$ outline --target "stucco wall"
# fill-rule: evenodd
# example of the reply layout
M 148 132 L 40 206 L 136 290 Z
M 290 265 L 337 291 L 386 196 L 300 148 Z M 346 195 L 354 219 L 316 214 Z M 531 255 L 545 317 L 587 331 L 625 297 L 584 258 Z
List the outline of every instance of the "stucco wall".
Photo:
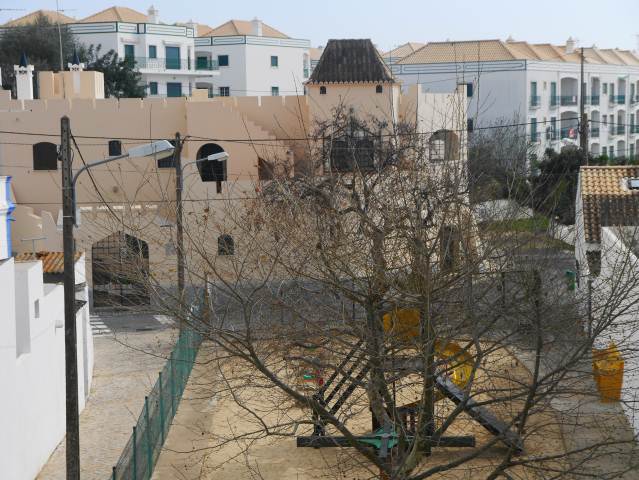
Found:
M 36 476 L 50 455 L 64 436 L 65 428 L 64 326 L 63 285 L 43 284 L 41 262 L 14 263 L 11 258 L 0 265 L 0 283 L 3 287 L 0 293 L 0 304 L 4 307 L 0 323 L 0 380 L 4 391 L 0 397 L 0 423 L 2 430 L 0 437 L 0 462 L 3 478 L 14 480 L 31 480 Z M 80 411 L 84 406 L 91 384 L 93 364 L 93 343 L 88 315 L 88 305 L 77 313 L 79 400 Z M 18 338 L 17 329 L 29 330 L 28 338 Z M 78 281 L 83 280 L 81 259 L 76 266 L 79 270 Z

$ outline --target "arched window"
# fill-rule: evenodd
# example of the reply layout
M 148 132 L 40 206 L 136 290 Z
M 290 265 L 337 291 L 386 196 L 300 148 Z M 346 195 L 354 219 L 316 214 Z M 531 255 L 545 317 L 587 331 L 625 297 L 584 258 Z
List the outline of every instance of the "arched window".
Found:
M 112 157 L 114 156 L 118 156 L 122 155 L 122 144 L 120 140 L 110 140 L 108 143 L 108 155 Z
M 377 85 L 376 88 L 376 93 L 379 94 L 383 93 L 383 86 L 381 85 Z
M 57 170 L 58 166 L 58 154 L 57 147 L 55 144 L 48 142 L 40 142 L 33 145 L 33 170 Z
M 234 255 L 234 240 L 232 236 L 227 234 L 223 234 L 218 237 L 217 241 L 218 245 L 218 255 Z
M 196 163 L 203 182 L 216 182 L 217 186 L 217 193 L 221 193 L 222 189 L 222 182 L 227 181 L 227 168 L 225 160 L 213 160 L 215 161 L 200 162 Z M 215 143 L 208 143 L 201 146 L 198 150 L 196 155 L 196 159 L 202 159 L 207 157 L 210 155 L 224 152 L 224 149 L 219 145 Z
M 325 95 L 327 91 L 325 86 L 320 86 L 320 95 Z
M 453 132 L 449 130 L 439 130 L 431 135 L 429 142 L 429 152 L 430 160 L 434 161 L 449 160 L 458 160 L 459 156 L 460 144 L 458 136 Z

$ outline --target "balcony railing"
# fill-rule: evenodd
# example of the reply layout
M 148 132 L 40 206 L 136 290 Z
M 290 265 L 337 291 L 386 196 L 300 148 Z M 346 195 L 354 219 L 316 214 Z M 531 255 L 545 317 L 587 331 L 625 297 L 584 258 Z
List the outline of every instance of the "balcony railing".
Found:
M 590 134 L 591 138 L 598 138 L 600 134 L 600 128 L 598 127 L 592 127 L 590 130 Z
M 598 95 L 590 95 L 592 96 L 587 96 L 584 98 L 586 106 L 587 105 L 591 105 L 595 106 L 600 104 L 600 96 Z
M 532 131 L 530 135 L 531 142 L 538 143 L 536 142 L 540 142 L 541 138 L 540 132 L 536 131 Z
M 561 96 L 561 105 L 564 106 L 570 106 L 577 105 L 578 101 L 578 99 L 577 95 L 569 95 L 567 96 Z
M 639 125 L 630 125 L 629 129 L 629 133 L 632 134 L 638 134 L 639 132 Z
M 576 139 L 578 130 L 577 126 L 573 126 L 575 127 L 562 127 L 560 130 L 561 137 L 562 139 L 567 138 L 572 139 Z
M 191 71 L 198 70 L 217 70 L 218 68 L 217 61 L 211 60 L 204 62 L 200 59 L 196 62 L 195 68 L 190 58 L 185 59 L 173 58 L 163 58 L 135 57 L 133 60 L 130 56 L 126 61 L 134 61 L 137 68 L 140 69 L 150 70 L 158 72 L 170 70 L 187 70 Z
M 616 134 L 616 129 L 614 125 L 610 125 L 608 128 L 608 135 L 611 136 L 615 136 Z
M 554 107 L 560 104 L 561 98 L 560 96 L 551 96 L 550 99 L 550 106 L 553 107 Z
M 530 106 L 533 107 L 539 107 L 541 103 L 541 97 L 537 95 L 535 95 L 530 97 Z
M 609 96 L 610 102 L 611 104 L 616 105 L 625 105 L 626 101 L 626 96 L 624 95 L 611 95 Z
M 546 132 L 546 140 L 550 141 L 554 141 L 558 139 L 557 132 L 555 129 L 551 129 Z
M 617 125 L 616 130 L 617 134 L 620 135 L 624 135 L 625 133 L 625 125 Z
M 633 104 L 639 103 L 639 95 L 634 95 L 630 96 L 630 103 Z

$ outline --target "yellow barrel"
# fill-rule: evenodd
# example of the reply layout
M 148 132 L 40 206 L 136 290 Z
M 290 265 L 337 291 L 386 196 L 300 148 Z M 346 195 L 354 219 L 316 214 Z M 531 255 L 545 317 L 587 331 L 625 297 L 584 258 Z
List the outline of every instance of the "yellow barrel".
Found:
M 606 349 L 593 349 L 593 373 L 601 398 L 602 402 L 614 402 L 620 400 L 623 385 L 624 361 L 622 356 L 614 343 L 611 343 Z

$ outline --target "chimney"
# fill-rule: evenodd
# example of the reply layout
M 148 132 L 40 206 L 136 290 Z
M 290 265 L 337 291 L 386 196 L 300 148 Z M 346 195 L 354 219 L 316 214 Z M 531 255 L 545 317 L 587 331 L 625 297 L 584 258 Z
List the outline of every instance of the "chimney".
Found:
M 25 53 L 22 53 L 19 65 L 14 65 L 14 69 L 16 82 L 16 98 L 20 100 L 33 100 L 33 74 L 34 66 L 29 64 Z
M 565 51 L 566 54 L 570 54 L 574 53 L 575 49 L 576 41 L 571 37 L 570 36 L 566 42 Z
M 251 21 L 252 27 L 252 34 L 255 36 L 262 36 L 263 32 L 263 25 L 261 20 L 260 20 L 256 17 Z
M 189 28 L 193 29 L 194 35 L 196 37 L 198 36 L 198 32 L 197 27 L 198 24 L 191 19 L 189 21 L 185 23 L 185 25 L 188 29 Z
M 157 24 L 159 23 L 159 10 L 157 10 L 152 4 L 148 9 L 147 13 L 148 19 L 148 23 Z

